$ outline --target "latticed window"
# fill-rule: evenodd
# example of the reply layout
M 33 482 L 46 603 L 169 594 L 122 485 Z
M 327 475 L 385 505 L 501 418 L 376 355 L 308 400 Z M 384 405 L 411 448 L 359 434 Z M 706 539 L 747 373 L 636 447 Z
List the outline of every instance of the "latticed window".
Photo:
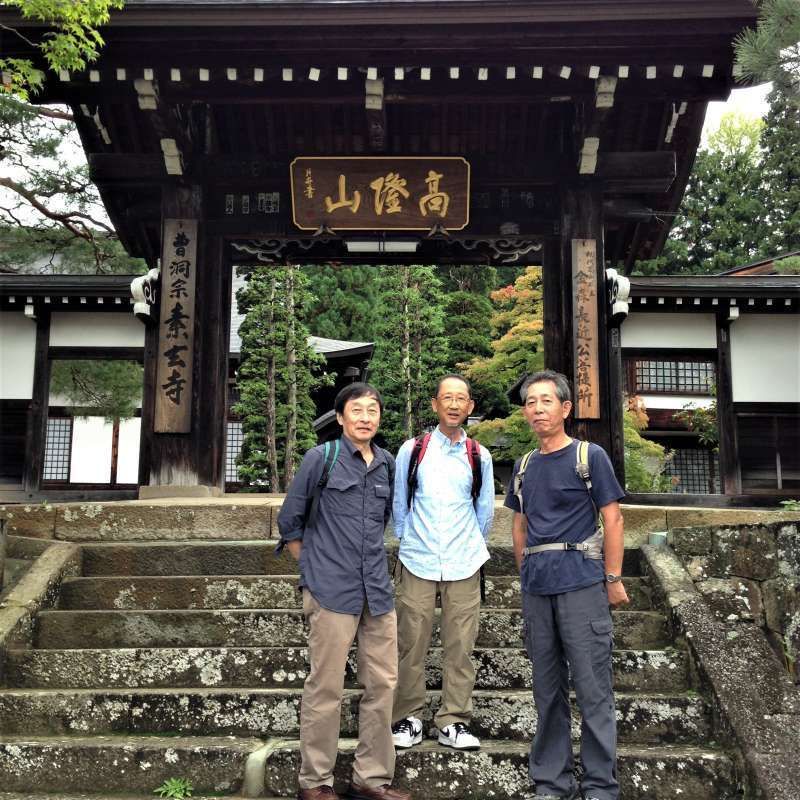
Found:
M 45 449 L 42 480 L 69 481 L 72 443 L 72 418 L 66 417 L 49 418 L 47 422 Z
M 632 389 L 632 393 L 668 393 L 710 395 L 715 379 L 715 369 L 712 361 L 687 361 L 679 360 L 636 358 L 634 362 L 633 374 L 635 385 Z
M 227 421 L 227 439 L 226 460 L 225 479 L 226 483 L 238 483 L 239 479 L 237 467 L 237 459 L 241 451 L 244 435 L 241 421 Z
M 672 492 L 682 494 L 720 494 L 719 469 L 718 455 L 706 449 L 700 448 L 674 448 L 670 450 L 672 457 L 666 468 L 667 474 L 673 477 Z

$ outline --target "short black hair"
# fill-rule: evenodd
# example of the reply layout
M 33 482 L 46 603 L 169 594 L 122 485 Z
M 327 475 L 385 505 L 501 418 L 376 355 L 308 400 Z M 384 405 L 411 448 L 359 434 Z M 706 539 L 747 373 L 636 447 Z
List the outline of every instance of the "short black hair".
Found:
M 471 386 L 468 380 L 463 375 L 456 373 L 448 373 L 440 378 L 437 383 L 433 395 L 435 399 L 438 395 L 442 384 L 445 380 L 454 379 L 461 381 L 466 385 L 469 398 L 472 398 Z
M 566 376 L 561 373 L 551 370 L 543 370 L 527 376 L 520 389 L 520 395 L 523 406 L 526 404 L 528 388 L 535 383 L 544 382 L 552 382 L 555 387 L 557 397 L 562 404 L 567 401 L 571 401 L 571 389 L 570 384 Z
M 342 414 L 348 401 L 366 396 L 375 398 L 378 402 L 381 413 L 383 413 L 384 407 L 381 395 L 377 389 L 371 385 L 363 382 L 355 382 L 349 384 L 339 391 L 334 402 L 334 409 L 336 413 Z

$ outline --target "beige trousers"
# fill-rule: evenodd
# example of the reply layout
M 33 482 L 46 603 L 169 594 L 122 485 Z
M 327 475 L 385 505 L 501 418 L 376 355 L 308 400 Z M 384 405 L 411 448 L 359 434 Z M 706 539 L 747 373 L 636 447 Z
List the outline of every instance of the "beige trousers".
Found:
M 472 696 L 475 680 L 475 669 L 471 657 L 478 631 L 480 608 L 480 582 L 479 571 L 467 579 L 455 581 L 430 581 L 418 577 L 402 566 L 396 593 L 396 605 L 398 625 L 399 677 L 392 716 L 392 722 L 411 716 L 419 717 L 425 704 L 425 659 L 431 640 L 437 590 L 441 596 L 442 684 L 442 701 L 434 720 L 438 729 L 456 722 L 469 723 L 472 713 Z
M 310 628 L 308 644 L 310 671 L 304 685 L 300 716 L 301 764 L 298 786 L 304 789 L 333 784 L 333 773 L 337 755 L 345 671 L 349 650 L 354 640 L 358 640 L 358 682 L 364 687 L 359 706 L 359 739 L 353 766 L 352 781 L 360 785 L 375 787 L 391 782 L 394 774 L 395 754 L 391 736 L 391 704 L 397 681 L 397 627 L 395 610 L 379 616 L 372 616 L 366 606 L 360 615 L 341 614 L 322 608 L 310 592 L 303 589 L 303 611 Z

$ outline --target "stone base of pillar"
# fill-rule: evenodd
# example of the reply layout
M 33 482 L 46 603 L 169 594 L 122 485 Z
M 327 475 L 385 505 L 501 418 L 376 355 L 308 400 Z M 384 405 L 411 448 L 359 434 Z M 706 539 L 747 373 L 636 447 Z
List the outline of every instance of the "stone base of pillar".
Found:
M 217 487 L 202 485 L 180 485 L 162 484 L 164 485 L 142 486 L 139 489 L 139 500 L 145 500 L 171 498 L 197 498 L 220 497 L 225 493 Z

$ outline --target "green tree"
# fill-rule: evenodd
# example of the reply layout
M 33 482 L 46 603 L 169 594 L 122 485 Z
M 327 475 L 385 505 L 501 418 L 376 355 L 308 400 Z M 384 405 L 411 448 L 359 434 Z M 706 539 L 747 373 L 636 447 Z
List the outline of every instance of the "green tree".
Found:
M 800 3 L 796 0 L 753 0 L 759 11 L 756 29 L 748 28 L 738 35 L 734 43 L 737 64 L 741 67 L 743 79 L 756 82 L 771 81 L 796 93 L 800 90 Z
M 765 252 L 769 230 L 762 186 L 760 140 L 763 122 L 731 113 L 723 116 L 719 129 L 709 137 L 708 146 L 699 152 L 671 233 L 662 254 L 654 259 L 637 262 L 635 271 L 640 274 L 711 274 L 718 273 L 753 260 Z
M 763 149 L 762 168 L 764 203 L 768 210 L 769 228 L 766 255 L 773 255 L 800 250 L 800 96 L 787 91 L 779 85 L 775 85 L 769 95 L 769 110 L 765 118 L 761 141 Z
M 383 267 L 380 286 L 381 293 L 377 316 L 379 323 L 370 379 L 382 392 L 385 405 L 380 435 L 388 448 L 395 451 L 403 441 L 417 434 L 436 420 L 429 403 L 434 387 L 431 383 L 448 368 L 449 357 L 444 329 L 443 299 L 440 282 L 433 267 L 412 265 Z
M 374 341 L 377 321 L 375 311 L 378 296 L 379 266 L 324 265 L 303 267 L 303 272 L 307 276 L 314 298 L 309 307 L 309 318 L 313 335 L 335 339 L 363 341 Z
M 629 492 L 647 493 L 656 492 L 668 492 L 672 484 L 671 478 L 664 471 L 669 458 L 665 448 L 660 444 L 644 438 L 641 434 L 647 427 L 649 421 L 644 409 L 629 408 L 623 410 L 624 459 L 625 477 L 625 489 Z
M 484 420 L 469 427 L 469 435 L 489 449 L 494 460 L 499 463 L 511 463 L 532 449 L 538 446 L 538 439 L 523 416 L 522 407 L 514 410 L 506 417 Z
M 506 417 L 511 409 L 507 395 L 508 390 L 525 374 L 542 368 L 544 364 L 541 277 L 541 267 L 528 267 L 513 285 L 494 291 L 491 296 L 495 309 L 491 322 L 494 339 L 491 344 L 492 356 L 474 359 L 465 369 L 465 374 L 473 384 L 476 398 L 476 408 L 489 418 Z
M 244 438 L 238 473 L 244 484 L 254 490 L 285 491 L 304 452 L 316 443 L 313 425 L 315 409 L 311 393 L 325 378 L 322 373 L 323 360 L 307 343 L 308 308 L 311 300 L 306 278 L 297 266 L 258 265 L 249 273 L 247 283 L 237 294 L 239 309 L 245 316 L 239 331 L 242 343 L 242 360 L 237 376 L 240 398 L 233 410 L 242 418 Z

